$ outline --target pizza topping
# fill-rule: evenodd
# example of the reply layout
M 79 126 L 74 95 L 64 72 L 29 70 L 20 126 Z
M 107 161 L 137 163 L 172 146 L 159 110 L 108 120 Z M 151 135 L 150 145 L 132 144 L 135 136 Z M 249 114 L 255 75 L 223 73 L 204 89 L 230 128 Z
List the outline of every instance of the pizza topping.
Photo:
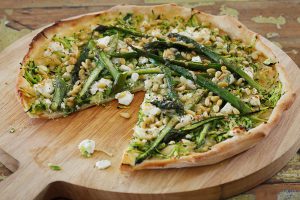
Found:
M 112 81 L 109 79 L 101 78 L 100 80 L 95 82 L 91 87 L 90 91 L 92 95 L 96 94 L 97 90 L 99 92 L 102 92 L 107 88 L 112 86 Z
M 105 38 L 101 38 L 97 40 L 96 39 L 97 45 L 97 46 L 103 49 L 106 48 L 111 40 L 112 39 L 108 36 L 103 37 Z
M 141 108 L 143 112 L 146 116 L 155 116 L 161 113 L 161 109 L 155 106 L 151 103 L 148 103 L 144 102 L 143 104 L 142 102 Z
M 192 62 L 201 62 L 201 60 L 200 56 L 196 56 L 192 57 Z
M 132 94 L 128 91 L 124 91 L 120 93 L 117 93 L 115 96 L 115 98 L 118 100 L 119 104 L 125 105 L 129 105 L 132 102 L 134 95 Z
M 50 98 L 52 93 L 53 93 L 54 89 L 53 85 L 53 81 L 50 79 L 45 79 L 44 81 L 38 84 L 36 84 L 34 85 L 34 89 L 40 94 L 46 97 Z
M 96 168 L 101 170 L 109 168 L 111 165 L 111 161 L 107 160 L 99 160 L 101 161 L 97 161 L 95 165 L 96 167 Z
M 135 82 L 139 79 L 139 74 L 137 73 L 133 73 L 131 76 L 132 81 Z
M 79 145 L 78 144 L 79 151 L 80 149 L 81 155 L 82 155 L 86 157 L 92 157 L 90 156 L 94 153 L 95 147 L 95 141 L 88 139 L 84 139 L 86 140 L 81 141 Z
M 220 111 L 221 113 L 226 114 L 238 114 L 240 113 L 239 110 L 234 107 L 229 103 L 226 103 L 222 109 Z
M 48 163 L 48 167 L 52 170 L 55 171 L 61 171 L 62 169 L 59 165 L 51 164 L 53 163 Z
M 252 78 L 253 80 L 254 75 L 254 71 L 252 67 L 246 67 L 242 70 L 244 70 L 244 72 L 248 74 L 248 76 Z

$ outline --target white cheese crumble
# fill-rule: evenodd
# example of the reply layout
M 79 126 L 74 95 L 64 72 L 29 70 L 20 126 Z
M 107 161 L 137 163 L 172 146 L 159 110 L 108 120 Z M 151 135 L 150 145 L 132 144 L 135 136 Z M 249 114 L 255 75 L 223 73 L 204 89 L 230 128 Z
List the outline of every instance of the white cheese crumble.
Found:
M 161 32 L 160 29 L 154 29 L 153 31 L 152 29 L 151 35 L 155 37 L 160 37 L 161 36 Z
M 44 102 L 47 106 L 49 108 L 51 104 L 52 103 L 50 99 L 44 99 Z
M 160 128 L 153 126 L 155 127 L 147 128 L 142 128 L 138 126 L 136 126 L 133 128 L 134 132 L 134 136 L 140 139 L 146 140 L 150 140 L 157 137 L 160 132 L 165 126 L 163 125 L 159 127 Z
M 261 102 L 260 104 L 260 99 L 258 95 L 254 95 L 256 96 L 251 96 L 249 102 L 251 105 L 256 106 L 260 106 Z
M 204 28 L 199 31 L 195 31 L 195 27 L 186 27 L 186 30 L 179 33 L 185 36 L 190 37 L 198 41 L 204 40 L 205 41 L 209 41 L 210 39 L 211 32 L 208 28 Z
M 172 29 L 171 33 L 178 33 L 179 32 L 177 28 L 173 28 L 175 29 Z
M 131 76 L 131 80 L 134 82 L 136 82 L 139 78 L 139 74 L 137 73 L 133 73 Z
M 192 58 L 192 62 L 202 62 L 201 58 L 199 57 L 201 56 L 195 56 L 193 57 Z
M 198 41 L 200 40 L 209 41 L 210 39 L 211 32 L 210 29 L 206 28 L 201 29 L 199 32 L 194 32 L 193 34 L 193 38 Z
M 65 52 L 65 50 L 62 44 L 58 42 L 50 42 L 49 46 L 49 50 L 52 52 L 57 51 Z
M 101 38 L 97 40 L 96 39 L 97 46 L 99 46 L 101 48 L 106 48 L 108 45 L 111 39 L 110 36 L 106 36 L 102 38 Z
M 79 145 L 78 146 L 78 147 L 80 151 L 83 156 L 89 157 L 94 153 L 95 147 L 95 141 L 88 139 L 84 139 L 86 140 L 81 141 Z
M 148 62 L 148 58 L 142 56 L 140 57 L 139 58 L 139 64 L 146 64 Z
M 146 133 L 146 129 L 144 129 L 138 126 L 136 126 L 133 128 L 134 132 L 134 136 L 138 137 L 139 138 L 144 139 L 148 138 L 147 134 Z
M 156 83 L 162 84 L 163 82 L 164 74 L 156 74 L 158 75 L 154 76 L 153 81 L 158 82 Z
M 97 93 L 97 91 L 102 92 L 107 88 L 112 86 L 112 81 L 108 79 L 102 78 L 100 80 L 95 82 L 91 87 L 90 89 L 90 93 L 93 95 Z
M 253 79 L 254 75 L 254 71 L 252 67 L 245 67 L 243 70 L 247 75 Z
M 122 58 L 112 58 L 111 60 L 113 64 L 119 64 L 121 59 Z
M 192 135 L 191 134 L 187 134 L 185 137 L 185 138 L 190 139 L 192 138 Z
M 150 79 L 146 79 L 144 82 L 145 89 L 150 89 L 152 85 L 152 80 Z
M 47 74 L 49 71 L 49 70 L 46 66 L 42 65 L 38 65 L 37 67 L 39 72 L 43 74 Z
M 115 97 L 118 101 L 118 103 L 124 105 L 128 105 L 132 102 L 134 95 L 135 94 L 132 94 L 128 91 L 124 91 L 120 93 L 117 93 L 115 96 Z
M 123 64 L 120 66 L 120 70 L 125 71 L 131 71 L 132 69 L 126 65 Z
M 105 169 L 106 169 L 111 166 L 111 161 L 107 160 L 99 160 L 101 161 L 97 161 L 95 165 L 97 169 L 102 169 L 100 170 Z
M 180 121 L 175 127 L 175 129 L 179 129 L 189 124 L 193 121 L 194 117 L 190 114 L 185 115 L 181 116 Z
M 46 79 L 42 82 L 34 85 L 35 92 L 36 91 L 44 96 L 48 98 L 50 98 L 52 93 L 53 93 L 54 90 L 53 83 L 52 79 Z
M 231 104 L 227 102 L 224 106 L 220 111 L 220 113 L 227 114 L 231 114 L 235 111 L 232 110 L 237 109 L 231 105 Z
M 122 40 L 118 40 L 117 49 L 123 49 L 127 48 L 127 44 L 123 41 Z
M 146 116 L 155 116 L 160 114 L 161 113 L 161 109 L 157 107 L 150 103 L 144 102 L 141 106 L 141 108 L 143 112 Z
M 230 73 L 228 80 L 228 84 L 231 84 L 235 82 L 235 78 L 232 73 L 231 75 Z
M 181 76 L 180 78 L 180 82 L 185 85 L 186 85 L 188 89 L 196 89 L 196 87 L 194 83 L 192 83 L 194 82 L 190 80 L 185 78 L 186 77 Z

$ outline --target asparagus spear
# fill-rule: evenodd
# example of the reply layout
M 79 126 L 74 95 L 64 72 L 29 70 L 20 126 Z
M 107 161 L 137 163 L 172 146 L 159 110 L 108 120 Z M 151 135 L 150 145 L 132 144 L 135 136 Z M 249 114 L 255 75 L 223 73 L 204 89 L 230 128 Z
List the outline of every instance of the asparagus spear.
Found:
M 218 69 L 218 70 L 220 69 L 222 65 L 217 63 L 211 63 L 205 64 L 194 62 L 183 61 L 173 60 L 167 60 L 166 58 L 166 61 L 171 63 L 177 65 L 184 67 L 190 70 L 196 71 L 200 70 L 201 71 L 205 71 L 210 68 Z
M 80 69 L 81 63 L 85 61 L 88 58 L 89 52 L 94 46 L 94 44 L 92 40 L 91 40 L 86 44 L 85 44 L 76 63 L 75 64 L 74 69 L 72 73 L 72 83 L 75 84 L 75 83 L 79 78 L 79 74 L 78 74 Z
M 137 73 L 141 75 L 142 74 L 157 74 L 162 73 L 162 70 L 158 67 L 154 67 L 156 68 L 148 68 L 140 69 L 132 70 L 127 72 L 127 75 L 130 75 L 134 73 Z
M 160 62 L 167 62 L 184 67 L 188 69 L 198 71 L 198 70 L 205 71 L 210 68 L 220 69 L 222 65 L 217 63 L 213 63 L 205 64 L 193 62 L 184 61 L 174 60 L 164 59 L 163 57 L 144 51 L 133 46 L 131 46 L 133 50 L 135 50 L 137 54 L 137 56 L 140 55 L 148 56 Z
M 109 54 L 113 53 L 117 50 L 118 42 L 119 38 L 118 33 L 116 34 L 111 37 L 111 40 L 109 44 L 110 48 L 109 53 L 108 51 Z
M 114 82 L 112 90 L 115 93 L 120 92 L 125 85 L 125 83 L 127 75 L 126 73 L 121 73 L 117 70 L 113 64 L 107 56 L 102 50 L 99 54 L 99 59 L 100 61 L 103 65 L 110 73 L 112 76 L 114 80 Z
M 79 98 L 81 98 L 85 95 L 88 90 L 88 89 L 91 85 L 96 79 L 100 73 L 103 69 L 104 68 L 99 61 L 98 61 L 95 68 L 93 70 L 88 78 L 84 84 L 82 89 L 79 94 Z
M 192 39 L 186 36 L 175 33 L 171 33 L 167 36 L 172 37 L 174 37 L 187 43 L 194 45 L 195 49 L 196 52 L 201 53 L 205 55 L 215 62 L 225 66 L 228 67 L 229 70 L 236 73 L 246 80 L 251 86 L 261 91 L 262 91 L 265 89 L 261 86 L 255 81 L 246 73 L 240 68 L 234 65 L 227 59 L 216 53 L 212 50 L 199 43 Z
M 189 110 L 193 108 L 193 106 L 197 104 L 201 99 L 206 92 L 207 92 L 206 90 L 198 89 L 194 92 L 194 93 L 192 97 L 193 98 L 188 99 L 185 103 L 184 108 L 185 110 Z
M 54 111 L 56 111 L 61 104 L 65 95 L 67 91 L 67 87 L 65 82 L 61 76 L 57 76 L 55 79 L 54 85 L 55 87 L 54 93 L 53 102 L 51 105 L 51 109 Z
M 120 32 L 131 35 L 138 37 L 147 37 L 145 38 L 149 37 L 149 36 L 140 32 L 137 32 L 137 31 L 126 28 L 124 28 L 116 26 L 110 26 L 100 25 L 93 31 L 96 31 L 102 33 L 108 30 L 114 30 L 118 32 Z
M 208 122 L 207 124 L 205 124 L 202 130 L 196 138 L 196 142 L 198 148 L 199 147 L 205 142 L 204 140 L 209 129 L 210 125 Z
M 137 157 L 135 163 L 138 164 L 145 160 L 146 158 L 150 156 L 153 151 L 155 151 L 156 147 L 161 143 L 164 138 L 170 131 L 178 122 L 179 121 L 178 116 L 173 116 L 169 122 L 167 124 L 161 131 L 160 133 L 156 139 L 152 144 L 148 150 L 141 154 Z
M 216 85 L 216 84 L 200 75 L 197 75 L 195 81 L 194 79 L 193 75 L 186 69 L 176 65 L 168 64 L 166 65 L 179 74 L 180 74 L 186 78 L 194 81 L 196 84 L 209 90 L 216 94 L 236 108 L 242 113 L 240 114 L 244 114 L 252 112 L 252 109 L 245 103 L 235 96 L 225 89 L 222 88 Z
M 155 100 L 156 101 L 151 101 L 151 105 L 152 104 L 162 109 L 166 109 L 168 110 L 172 109 L 176 110 L 179 114 L 182 114 L 183 113 L 183 109 L 182 104 L 175 103 L 174 101 L 169 100 L 165 100 L 161 101 Z
M 242 114 L 244 114 L 252 112 L 252 109 L 245 103 L 225 89 L 221 88 L 211 81 L 199 75 L 197 76 L 195 81 L 193 77 L 193 76 L 188 69 L 186 69 L 177 65 L 175 65 L 171 64 L 167 62 L 164 64 L 169 67 L 174 71 L 188 79 L 189 79 L 193 81 L 198 85 L 207 89 L 218 95 L 223 99 L 239 110 Z M 160 62 L 164 63 L 164 60 L 160 57 L 154 54 L 141 50 L 142 49 L 134 48 L 136 49 L 133 49 L 142 55 L 149 57 L 159 62 Z
M 190 26 L 195 27 L 199 26 L 199 24 L 198 19 L 197 19 L 195 14 L 193 14 L 187 22 L 187 26 Z
M 195 123 L 191 125 L 188 125 L 178 130 L 176 130 L 174 129 L 169 132 L 169 134 L 167 134 L 163 140 L 164 143 L 167 143 L 173 140 L 173 141 L 177 141 L 184 137 L 189 133 L 192 131 L 196 130 L 196 128 L 198 128 L 208 123 L 211 123 L 212 121 L 224 118 L 225 117 L 210 117 L 212 118 L 208 118 Z
M 160 49 L 175 48 L 184 51 L 192 51 L 194 50 L 194 46 L 190 44 L 184 44 L 176 42 L 159 41 L 154 41 L 146 44 L 144 46 L 145 49 Z
M 215 120 L 223 119 L 225 117 L 223 116 L 214 116 L 216 117 L 212 117 L 199 121 L 186 126 L 179 130 L 184 131 L 190 131 L 195 129 L 203 125 Z
M 173 102 L 176 112 L 180 113 L 178 114 L 183 114 L 184 110 L 184 107 L 182 103 L 179 99 L 178 95 L 175 90 L 174 88 L 174 84 L 172 79 L 171 70 L 165 66 L 163 64 L 162 69 L 162 70 L 165 75 L 166 82 L 168 91 L 168 98 Z
M 139 55 L 135 52 L 118 53 L 113 52 L 111 53 L 110 54 L 111 57 L 122 58 L 128 58 L 126 59 L 133 58 L 137 58 L 138 56 Z

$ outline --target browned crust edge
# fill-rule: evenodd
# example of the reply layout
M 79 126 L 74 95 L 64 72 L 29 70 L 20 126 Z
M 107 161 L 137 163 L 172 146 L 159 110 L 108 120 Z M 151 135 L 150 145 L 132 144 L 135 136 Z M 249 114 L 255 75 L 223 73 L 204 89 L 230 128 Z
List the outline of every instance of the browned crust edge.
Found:
M 65 32 L 66 29 L 71 32 L 76 25 L 86 22 L 90 22 L 100 15 L 109 15 L 118 12 L 132 12 L 144 14 L 149 13 L 153 10 L 157 13 L 161 13 L 168 17 L 180 14 L 185 17 L 189 17 L 194 13 L 202 21 L 206 21 L 226 32 L 233 38 L 240 39 L 249 44 L 255 40 L 255 47 L 269 57 L 276 57 L 272 51 L 263 41 L 263 37 L 260 35 L 251 31 L 237 20 L 229 16 L 215 16 L 202 12 L 198 10 L 181 7 L 174 4 L 166 4 L 155 6 L 142 6 L 126 5 L 116 6 L 108 10 L 86 15 L 82 15 L 57 22 L 51 25 L 35 36 L 30 45 L 29 50 L 23 60 L 23 64 L 28 60 L 30 56 L 35 54 L 35 50 L 48 39 L 58 32 Z M 236 136 L 218 144 L 213 146 L 210 151 L 202 153 L 197 153 L 177 159 L 153 160 L 147 160 L 134 167 L 122 164 L 121 168 L 128 170 L 148 169 L 171 168 L 176 168 L 198 166 L 213 164 L 229 158 L 250 148 L 266 137 L 279 121 L 282 115 L 283 111 L 287 110 L 293 103 L 296 95 L 288 80 L 285 67 L 277 63 L 276 68 L 279 73 L 279 78 L 283 86 L 284 95 L 280 98 L 267 123 L 262 124 L 255 128 L 250 130 L 247 134 Z M 27 100 L 19 88 L 29 83 L 23 77 L 22 71 L 20 71 L 17 82 L 17 96 L 25 110 L 27 107 Z M 30 115 L 30 117 L 39 118 L 52 118 L 61 117 L 63 113 L 50 114 L 42 114 L 38 116 L 34 115 Z M 125 153 L 123 157 L 122 163 L 127 163 Z M 91 106 L 81 108 L 84 109 Z

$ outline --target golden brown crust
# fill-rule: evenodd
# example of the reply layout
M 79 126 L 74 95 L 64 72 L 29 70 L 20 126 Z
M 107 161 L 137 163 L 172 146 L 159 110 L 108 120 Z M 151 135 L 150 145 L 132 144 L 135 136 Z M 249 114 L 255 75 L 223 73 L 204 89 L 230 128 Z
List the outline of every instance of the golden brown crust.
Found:
M 170 4 L 155 6 L 117 6 L 105 11 L 80 16 L 58 22 L 46 28 L 33 39 L 28 52 L 23 61 L 23 65 L 28 60 L 30 56 L 34 56 L 39 51 L 37 47 L 46 42 L 56 33 L 62 33 L 71 32 L 79 28 L 81 24 L 86 24 L 83 22 L 91 22 L 101 15 L 112 16 L 116 13 L 122 12 L 123 13 L 132 12 L 144 14 L 149 14 L 153 12 L 163 14 L 167 17 L 172 17 L 178 14 L 188 19 L 193 13 L 202 21 L 209 22 L 214 26 L 219 28 L 235 39 L 240 39 L 245 43 L 254 44 L 256 49 L 262 52 L 268 57 L 275 57 L 272 51 L 264 42 L 265 38 L 251 31 L 233 17 L 227 16 L 215 16 L 193 9 L 186 8 Z M 283 112 L 291 106 L 295 98 L 295 94 L 288 81 L 284 66 L 277 64 L 276 68 L 279 73 L 279 78 L 283 86 L 284 95 L 280 98 L 267 123 L 262 124 L 243 135 L 237 135 L 225 141 L 213 146 L 208 152 L 200 153 L 195 153 L 191 155 L 182 157 L 178 159 L 152 160 L 147 160 L 133 167 L 127 165 L 131 162 L 127 153 L 124 154 L 122 162 L 122 168 L 131 169 L 145 169 L 168 168 L 176 168 L 196 166 L 207 165 L 216 163 L 242 152 L 252 147 L 268 135 L 281 118 Z M 23 77 L 22 70 L 20 72 L 17 84 L 18 97 L 25 110 L 29 101 L 19 88 L 26 86 L 26 81 Z M 30 116 L 33 117 L 53 118 L 61 116 L 63 114 L 59 113 L 54 115 L 43 114 L 39 116 Z

